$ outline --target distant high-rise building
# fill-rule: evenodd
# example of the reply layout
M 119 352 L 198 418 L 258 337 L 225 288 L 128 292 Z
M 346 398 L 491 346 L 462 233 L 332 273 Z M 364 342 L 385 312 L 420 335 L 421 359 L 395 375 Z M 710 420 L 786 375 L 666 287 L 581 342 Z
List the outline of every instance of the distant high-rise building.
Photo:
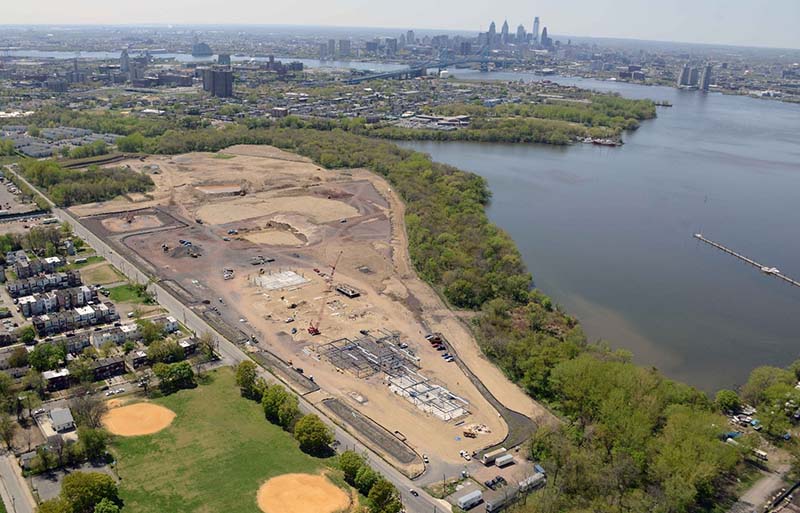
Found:
M 693 67 L 690 69 L 689 76 L 689 86 L 694 87 L 698 86 L 699 80 L 699 70 L 697 67 Z
M 540 46 L 544 48 L 551 48 L 552 46 L 552 40 L 548 35 L 548 31 L 546 26 L 542 30 L 540 40 Z
M 509 26 L 507 20 L 505 20 L 502 26 L 501 31 L 501 41 L 503 45 L 507 45 L 509 42 Z
M 218 53 L 217 64 L 219 65 L 230 66 L 231 64 L 231 58 L 230 54 L 224 54 L 220 53 L 219 55 Z
M 468 41 L 461 41 L 459 47 L 459 53 L 462 55 L 470 55 L 472 54 L 472 50 L 471 43 Z
M 120 56 L 120 71 L 123 73 L 128 73 L 130 69 L 130 59 L 128 54 L 127 49 L 123 49 Z
M 203 89 L 208 92 L 217 97 L 229 97 L 233 96 L 233 71 L 227 70 L 209 68 L 203 70 Z
M 416 40 L 415 39 L 415 34 L 413 30 L 408 30 L 406 34 L 406 40 L 407 44 L 412 45 L 410 44 L 415 44 Z
M 387 38 L 386 41 L 386 50 L 387 54 L 391 55 L 395 55 L 397 52 L 398 46 L 398 42 L 396 38 Z
M 208 57 L 213 55 L 213 51 L 209 45 L 204 42 L 195 42 L 192 47 L 192 57 Z
M 374 54 L 378 52 L 379 44 L 380 43 L 376 40 L 377 41 L 367 41 L 365 44 L 365 48 L 367 53 L 371 53 Z
M 339 41 L 339 57 L 349 57 L 351 54 L 351 44 L 350 40 L 343 39 Z
M 540 35 L 539 31 L 540 21 L 538 16 L 534 18 L 534 20 L 532 32 L 532 40 L 534 44 L 538 44 Z
M 328 41 L 328 55 L 331 59 L 336 57 L 336 42 L 333 38 Z
M 320 60 L 324 60 L 327 58 L 328 54 L 328 47 L 326 43 L 322 43 L 320 44 L 319 45 L 319 56 Z
M 708 92 L 711 84 L 712 76 L 712 64 L 706 64 L 702 76 L 700 83 L 700 89 L 703 91 Z
M 492 21 L 489 27 L 489 29 L 487 35 L 487 44 L 491 47 L 496 43 L 496 39 L 497 35 L 496 30 L 496 26 L 494 21 Z
M 677 85 L 678 87 L 685 86 L 689 86 L 689 80 L 690 68 L 688 63 L 684 65 L 678 78 Z
M 527 37 L 525 27 L 521 24 L 517 27 L 516 36 L 516 41 L 517 45 L 522 44 L 526 41 Z

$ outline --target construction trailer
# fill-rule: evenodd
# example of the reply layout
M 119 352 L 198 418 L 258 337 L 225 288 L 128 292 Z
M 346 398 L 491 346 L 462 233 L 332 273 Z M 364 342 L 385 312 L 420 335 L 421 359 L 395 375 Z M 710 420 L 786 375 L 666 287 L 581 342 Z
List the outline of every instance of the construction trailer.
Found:
M 464 510 L 468 510 L 479 504 L 483 500 L 483 496 L 481 490 L 475 490 L 462 496 L 457 499 L 457 504 L 460 509 Z
M 481 461 L 485 466 L 489 466 L 493 464 L 498 458 L 504 455 L 507 451 L 507 449 L 503 447 L 494 450 L 486 453 L 481 457 Z
M 515 461 L 513 455 L 509 454 L 505 454 L 495 459 L 495 465 L 500 468 L 513 464 Z

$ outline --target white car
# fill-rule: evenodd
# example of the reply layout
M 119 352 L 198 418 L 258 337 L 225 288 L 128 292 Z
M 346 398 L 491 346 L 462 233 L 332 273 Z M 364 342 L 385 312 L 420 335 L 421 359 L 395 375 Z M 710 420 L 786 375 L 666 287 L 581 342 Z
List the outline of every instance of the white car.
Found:
M 106 392 L 105 395 L 107 397 L 115 395 L 116 392 L 112 390 L 110 390 Z
M 115 391 L 116 394 L 120 394 L 125 392 L 125 389 L 124 388 L 120 388 Z

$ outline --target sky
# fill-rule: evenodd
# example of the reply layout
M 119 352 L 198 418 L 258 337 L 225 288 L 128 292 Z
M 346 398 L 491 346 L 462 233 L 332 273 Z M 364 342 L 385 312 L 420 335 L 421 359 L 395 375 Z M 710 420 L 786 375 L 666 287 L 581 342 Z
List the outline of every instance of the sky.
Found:
M 14 7 L 3 9 L 3 24 L 262 24 L 315 25 L 444 29 L 473 31 L 486 30 L 491 19 L 496 21 L 498 30 L 506 18 L 513 32 L 521 22 L 530 31 L 533 17 L 538 15 L 551 34 L 591 37 L 608 37 L 800 49 L 800 0 L 551 0 L 545 3 L 526 0 L 287 0 L 282 2 L 273 0 L 9 0 Z

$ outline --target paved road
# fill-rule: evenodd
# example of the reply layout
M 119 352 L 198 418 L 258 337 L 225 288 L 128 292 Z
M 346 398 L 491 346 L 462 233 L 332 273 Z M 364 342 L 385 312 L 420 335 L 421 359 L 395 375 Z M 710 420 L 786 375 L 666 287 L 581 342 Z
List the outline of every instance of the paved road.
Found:
M 392 482 L 399 490 L 406 510 L 410 513 L 438 513 L 451 511 L 450 505 L 444 501 L 438 500 L 419 489 L 406 477 L 375 453 L 361 443 L 354 435 L 338 426 L 320 410 L 302 396 L 298 396 L 301 412 L 316 414 L 334 429 L 335 436 L 342 446 L 356 449 L 367 456 L 371 466 Z M 171 315 L 180 320 L 191 330 L 199 334 L 207 332 L 216 337 L 219 342 L 218 352 L 225 363 L 231 365 L 250 359 L 240 348 L 220 334 L 195 312 L 157 283 L 152 282 L 150 286 L 158 302 L 169 311 Z M 73 228 L 74 233 L 83 239 L 96 250 L 97 254 L 104 257 L 131 280 L 138 283 L 150 283 L 150 277 L 89 230 L 67 211 L 58 208 L 20 175 L 7 167 L 10 172 L 14 174 L 46 200 L 52 207 L 53 216 L 64 222 L 68 222 Z M 275 377 L 260 367 L 261 376 L 274 382 Z M 412 488 L 420 495 L 414 497 L 410 492 Z M 291 392 L 291 387 L 286 384 Z
M 18 465 L 13 455 L 5 454 L 0 457 L 0 478 L 2 482 L 0 489 L 6 508 L 9 513 L 33 513 L 36 508 L 36 503 L 27 484 L 22 476 Z

